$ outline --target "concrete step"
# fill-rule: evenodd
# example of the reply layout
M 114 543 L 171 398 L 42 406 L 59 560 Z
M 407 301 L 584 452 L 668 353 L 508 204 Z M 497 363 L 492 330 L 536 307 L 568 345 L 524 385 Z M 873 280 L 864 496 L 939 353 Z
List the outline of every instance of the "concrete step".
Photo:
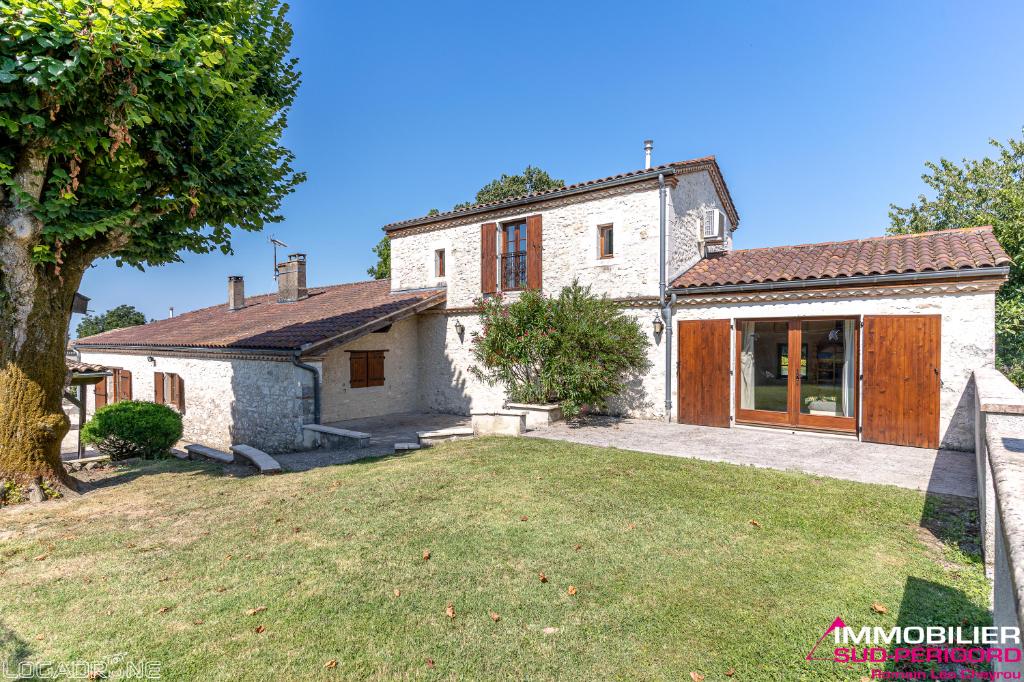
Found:
M 407 451 L 411 451 L 420 449 L 422 447 L 417 443 L 395 443 L 394 448 L 395 453 Z
M 369 446 L 370 434 L 361 432 L 314 424 L 308 424 L 302 426 L 304 433 L 304 440 L 307 447 L 312 447 L 318 440 L 322 447 L 329 449 L 353 447 L 363 448 Z
M 234 454 L 205 446 L 196 444 L 185 445 L 185 450 L 194 457 L 204 457 L 226 463 L 234 463 Z
M 422 447 L 428 447 L 431 445 L 447 441 L 453 441 L 462 438 L 468 438 L 474 435 L 473 427 L 455 427 L 453 428 L 417 432 L 418 443 Z
M 260 473 L 265 475 L 281 473 L 281 468 L 280 464 L 266 453 L 258 449 L 244 444 L 230 446 L 230 451 L 247 459 L 257 466 L 260 470 Z
M 189 454 L 186 452 L 171 447 L 170 453 L 175 457 L 179 459 L 185 460 L 189 459 Z

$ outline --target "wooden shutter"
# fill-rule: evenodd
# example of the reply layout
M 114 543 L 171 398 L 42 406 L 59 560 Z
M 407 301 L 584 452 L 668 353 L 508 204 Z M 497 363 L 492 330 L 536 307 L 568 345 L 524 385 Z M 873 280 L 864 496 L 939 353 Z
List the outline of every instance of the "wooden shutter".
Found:
M 354 389 L 357 388 L 365 388 L 367 385 L 367 352 L 352 352 L 350 355 L 350 387 Z
M 683 423 L 728 428 L 730 424 L 730 320 L 680 321 L 678 325 L 678 382 L 677 386 L 678 422 Z
M 183 378 L 179 375 L 175 375 L 174 379 L 176 387 L 176 394 L 175 396 L 176 402 L 179 412 L 184 413 L 185 409 L 185 386 Z
M 941 384 L 941 315 L 907 315 L 903 316 L 864 316 L 863 433 L 864 441 L 931 448 L 940 447 L 939 408 Z
M 126 370 L 120 370 L 120 389 L 119 400 L 132 400 L 132 376 L 130 371 Z
M 164 374 L 161 372 L 154 372 L 154 401 L 158 404 L 164 404 Z
M 103 407 L 107 404 L 107 379 L 105 376 L 101 381 L 96 384 L 94 393 L 95 401 L 95 409 L 97 410 Z
M 536 215 L 527 217 L 527 276 L 526 289 L 542 289 L 542 215 Z
M 371 351 L 367 353 L 368 359 L 367 363 L 368 373 L 368 386 L 383 386 L 385 378 L 384 373 L 384 353 L 381 351 Z
M 497 292 L 497 223 L 486 223 L 481 226 L 481 292 L 485 294 Z
M 120 400 L 120 374 L 121 370 L 118 368 L 110 368 L 112 372 L 112 376 L 110 380 L 110 391 L 108 394 L 107 399 L 109 404 L 114 404 Z

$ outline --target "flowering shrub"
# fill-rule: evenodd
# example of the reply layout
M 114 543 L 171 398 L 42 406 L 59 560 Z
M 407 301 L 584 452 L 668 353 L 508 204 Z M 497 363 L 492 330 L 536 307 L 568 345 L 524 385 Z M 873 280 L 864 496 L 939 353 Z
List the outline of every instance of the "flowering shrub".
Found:
M 557 298 L 549 299 L 536 290 L 525 290 L 518 300 L 506 306 L 502 294 L 474 301 L 481 314 L 482 331 L 472 333 L 473 355 L 478 364 L 469 369 L 474 375 L 491 385 L 502 383 L 511 401 L 530 403 L 561 403 L 565 417 L 572 418 L 586 410 L 586 404 L 606 409 L 605 399 L 621 392 L 625 375 L 630 371 L 646 369 L 648 340 L 633 316 L 621 315 L 620 306 L 606 298 L 593 295 L 589 286 L 583 288 L 575 280 L 571 286 L 564 287 Z

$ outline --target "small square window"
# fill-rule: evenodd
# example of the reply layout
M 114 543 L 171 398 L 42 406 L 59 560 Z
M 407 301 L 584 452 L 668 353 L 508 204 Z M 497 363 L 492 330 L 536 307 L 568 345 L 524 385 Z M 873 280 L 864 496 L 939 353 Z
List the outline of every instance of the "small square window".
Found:
M 445 251 L 444 249 L 435 250 L 435 271 L 437 277 L 446 277 Z
M 614 257 L 613 226 L 611 225 L 599 226 L 600 235 L 599 256 L 602 259 L 610 258 Z

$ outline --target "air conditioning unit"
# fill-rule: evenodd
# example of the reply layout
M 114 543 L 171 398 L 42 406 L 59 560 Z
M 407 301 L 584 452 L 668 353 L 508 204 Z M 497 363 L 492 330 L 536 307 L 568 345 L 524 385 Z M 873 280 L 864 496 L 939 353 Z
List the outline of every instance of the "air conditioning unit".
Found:
M 723 242 L 725 239 L 726 231 L 729 227 L 729 222 L 727 216 L 718 209 L 713 208 L 705 210 L 702 237 L 705 242 Z

